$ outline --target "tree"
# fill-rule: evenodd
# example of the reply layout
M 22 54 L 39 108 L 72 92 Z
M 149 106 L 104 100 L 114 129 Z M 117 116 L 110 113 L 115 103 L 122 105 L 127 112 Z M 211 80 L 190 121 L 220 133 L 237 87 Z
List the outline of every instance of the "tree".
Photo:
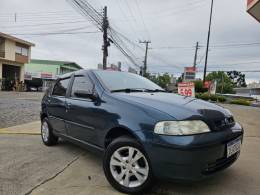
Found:
M 247 85 L 245 81 L 245 74 L 240 73 L 242 72 L 234 71 L 230 71 L 228 72 L 227 73 L 228 77 L 232 80 L 233 85 L 237 87 L 247 87 Z
M 203 81 L 199 80 L 194 81 L 193 82 L 195 85 L 195 92 L 197 93 L 201 93 L 205 92 L 205 89 L 203 87 Z
M 219 93 L 234 93 L 233 89 L 234 87 L 232 81 L 225 72 L 221 71 L 215 71 L 213 72 L 208 74 L 206 78 L 207 81 L 217 81 L 217 88 L 216 92 Z
M 178 76 L 177 83 L 182 82 L 183 82 L 184 74 L 183 72 L 182 74 L 179 78 Z
M 171 76 L 167 73 L 165 73 L 165 74 L 157 76 L 153 76 L 147 75 L 148 80 L 149 79 L 160 86 L 165 89 L 170 83 L 171 81 Z

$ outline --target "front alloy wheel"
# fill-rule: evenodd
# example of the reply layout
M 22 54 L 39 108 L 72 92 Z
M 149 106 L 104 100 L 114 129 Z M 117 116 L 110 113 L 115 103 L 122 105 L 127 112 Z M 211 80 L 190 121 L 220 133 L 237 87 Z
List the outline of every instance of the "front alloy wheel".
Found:
M 110 184 L 118 190 L 125 193 L 139 193 L 143 191 L 149 187 L 152 181 L 151 169 L 149 165 L 148 160 L 141 146 L 138 142 L 131 138 L 126 137 L 122 137 L 113 141 L 108 147 L 105 153 L 104 160 L 103 165 L 104 163 L 104 168 L 105 174 Z
M 131 187 L 129 188 L 137 187 L 141 186 L 146 180 L 148 176 L 149 170 L 149 166 L 147 161 L 144 155 L 136 148 L 127 146 L 128 147 L 122 147 L 115 151 L 112 156 L 110 162 L 110 170 L 112 174 L 112 175 L 117 182 L 126 187 Z

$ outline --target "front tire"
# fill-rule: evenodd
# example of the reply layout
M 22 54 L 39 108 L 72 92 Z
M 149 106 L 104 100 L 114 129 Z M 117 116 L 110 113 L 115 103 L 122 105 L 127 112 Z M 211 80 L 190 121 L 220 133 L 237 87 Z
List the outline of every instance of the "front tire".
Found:
M 133 139 L 128 137 L 119 137 L 113 141 L 108 147 L 105 152 L 103 163 L 103 168 L 107 179 L 112 186 L 119 191 L 125 193 L 129 194 L 140 193 L 148 189 L 152 184 L 153 178 L 151 167 L 148 159 L 140 143 Z
M 56 145 L 58 142 L 58 137 L 53 134 L 53 130 L 47 118 L 44 118 L 41 123 L 41 135 L 43 143 L 48 146 Z

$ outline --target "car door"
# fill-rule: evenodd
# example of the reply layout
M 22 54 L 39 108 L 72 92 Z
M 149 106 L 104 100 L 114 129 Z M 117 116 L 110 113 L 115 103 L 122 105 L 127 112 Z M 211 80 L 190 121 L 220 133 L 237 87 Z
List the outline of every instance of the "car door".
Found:
M 66 100 L 67 112 L 67 118 L 66 122 L 67 134 L 72 137 L 79 140 L 90 143 L 95 143 L 95 125 L 96 117 L 95 115 L 96 107 L 93 99 L 86 97 L 79 97 L 76 92 L 78 91 L 90 93 L 93 93 L 93 84 L 89 76 L 85 75 L 74 75 L 72 84 L 71 91 Z
M 48 110 L 49 120 L 54 130 L 59 133 L 65 134 L 66 132 L 65 124 L 64 120 L 66 112 L 66 108 L 65 104 L 66 98 L 66 94 L 69 87 L 70 81 L 70 77 L 66 77 L 68 78 L 59 79 L 54 86 L 51 97 L 48 100 Z

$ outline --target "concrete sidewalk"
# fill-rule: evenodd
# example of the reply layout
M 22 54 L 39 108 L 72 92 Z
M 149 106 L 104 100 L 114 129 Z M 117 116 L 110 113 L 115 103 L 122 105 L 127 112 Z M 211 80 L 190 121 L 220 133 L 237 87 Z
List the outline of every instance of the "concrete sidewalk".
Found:
M 0 129 L 0 134 L 20 134 L 35 135 L 39 135 L 40 133 L 40 121 L 36 121 L 32 122 L 20 125 Z

